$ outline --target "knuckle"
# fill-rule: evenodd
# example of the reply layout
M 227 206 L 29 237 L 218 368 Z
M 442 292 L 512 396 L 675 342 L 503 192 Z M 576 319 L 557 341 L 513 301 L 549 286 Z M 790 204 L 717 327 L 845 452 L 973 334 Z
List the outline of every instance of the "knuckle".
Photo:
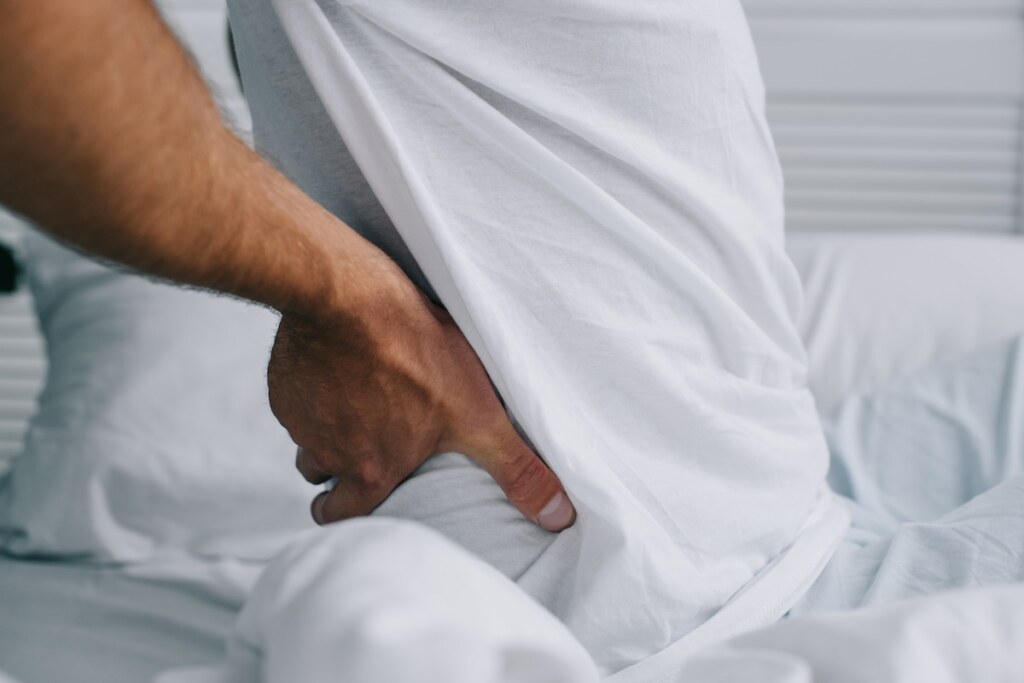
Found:
M 352 475 L 358 485 L 365 490 L 376 491 L 386 486 L 387 482 L 386 472 L 382 465 L 376 460 L 371 458 L 363 458 L 354 466 Z
M 548 475 L 547 467 L 536 457 L 522 457 L 511 463 L 506 468 L 505 491 L 509 499 L 514 502 L 524 502 L 530 499 L 535 493 L 541 489 Z

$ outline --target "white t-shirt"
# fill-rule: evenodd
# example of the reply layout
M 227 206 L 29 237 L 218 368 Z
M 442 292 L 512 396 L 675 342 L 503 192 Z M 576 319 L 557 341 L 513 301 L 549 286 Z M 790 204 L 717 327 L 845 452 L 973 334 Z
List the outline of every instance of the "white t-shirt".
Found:
M 691 648 L 777 619 L 797 600 L 827 560 L 846 526 L 845 514 L 825 485 L 826 449 L 806 379 L 806 358 L 795 324 L 801 302 L 800 281 L 783 248 L 782 182 L 765 116 L 763 87 L 746 21 L 737 0 L 516 0 L 245 0 L 231 3 L 232 20 L 257 146 L 316 199 L 389 253 L 420 286 L 444 303 L 476 349 L 516 422 L 566 485 L 580 516 L 575 526 L 558 536 L 545 533 L 519 517 L 483 472 L 454 453 L 431 461 L 376 512 L 430 524 L 495 565 L 567 624 L 606 674 L 622 671 L 617 680 L 653 680 L 662 675 L 655 653 Z

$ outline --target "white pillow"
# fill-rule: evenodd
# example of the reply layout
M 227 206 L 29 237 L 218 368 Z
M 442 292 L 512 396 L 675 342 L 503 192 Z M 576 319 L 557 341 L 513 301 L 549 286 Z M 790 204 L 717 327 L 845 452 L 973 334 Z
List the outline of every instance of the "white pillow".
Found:
M 49 369 L 38 412 L 30 424 L 24 455 L 16 460 L 0 492 L 0 547 L 10 553 L 135 562 L 169 556 L 266 560 L 298 532 L 311 527 L 307 504 L 314 491 L 293 470 L 294 447 L 271 413 L 266 396 L 265 368 L 277 318 L 269 311 L 234 300 L 154 282 L 95 264 L 37 234 L 26 238 L 26 271 L 47 345 Z
M 1024 331 L 1024 238 L 1006 235 L 922 234 L 789 234 L 788 250 L 802 276 L 805 289 L 805 305 L 800 328 L 810 359 L 810 383 L 821 412 L 827 411 L 852 392 L 871 390 L 893 378 L 932 363 Z
M 0 546 L 9 553 L 83 557 L 97 560 L 138 561 L 180 555 L 253 560 L 265 560 L 298 531 L 312 527 L 307 505 L 314 491 L 293 471 L 294 446 L 273 418 L 266 400 L 265 368 L 276 317 L 268 311 L 236 301 L 156 283 L 114 271 L 87 260 L 36 234 L 26 238 L 26 272 L 47 344 L 49 372 L 38 413 L 31 424 L 23 457 L 18 458 L 0 489 Z M 250 120 L 229 62 L 225 5 L 222 1 L 162 0 L 157 5 L 196 58 L 228 118 L 245 136 Z

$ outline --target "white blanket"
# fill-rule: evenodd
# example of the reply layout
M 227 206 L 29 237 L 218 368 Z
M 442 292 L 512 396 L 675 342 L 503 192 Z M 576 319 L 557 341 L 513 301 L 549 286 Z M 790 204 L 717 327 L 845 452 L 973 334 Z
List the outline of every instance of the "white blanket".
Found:
M 567 630 L 499 573 L 435 533 L 410 523 L 380 520 L 361 520 L 337 525 L 302 541 L 281 556 L 264 575 L 241 617 L 225 667 L 182 670 L 161 675 L 155 683 L 325 683 L 338 681 L 349 683 L 596 683 L 600 678 L 592 661 Z M 607 683 L 625 680 L 647 683 L 813 683 L 891 683 L 1018 682 L 1024 675 L 1024 587 L 1018 586 L 948 594 L 856 611 L 795 619 L 736 638 L 724 645 L 679 657 L 669 673 L 662 662 L 634 667 L 629 674 L 612 676 Z
M 1024 348 L 1024 338 L 1017 338 L 900 380 L 875 393 L 847 401 L 827 425 L 833 452 L 832 481 L 854 511 L 854 526 L 816 584 L 795 609 L 805 615 L 738 637 L 722 647 L 700 648 L 690 639 L 607 679 L 610 683 L 714 683 L 755 678 L 762 683 L 923 681 L 1015 681 L 1024 675 L 1024 586 L 994 587 L 1024 580 Z M 438 534 L 406 521 L 360 520 L 325 529 L 299 543 L 277 561 L 259 582 L 234 635 L 231 658 L 224 668 L 193 672 L 196 678 L 169 676 L 160 682 L 251 680 L 263 674 L 268 682 L 286 681 L 298 671 L 310 683 L 324 681 L 412 683 L 420 671 L 437 670 L 447 682 L 596 681 L 601 675 L 565 628 L 505 577 Z M 949 589 L 990 586 L 983 590 L 949 593 Z

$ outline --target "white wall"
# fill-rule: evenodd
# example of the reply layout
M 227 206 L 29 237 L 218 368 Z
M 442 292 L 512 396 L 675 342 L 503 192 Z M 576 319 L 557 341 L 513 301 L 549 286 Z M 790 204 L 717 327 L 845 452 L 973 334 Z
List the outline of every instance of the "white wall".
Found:
M 1024 5 L 1020 0 L 743 0 L 751 22 L 769 92 L 769 115 L 786 173 L 790 230 L 935 230 L 1021 232 L 1021 102 L 1024 85 Z

